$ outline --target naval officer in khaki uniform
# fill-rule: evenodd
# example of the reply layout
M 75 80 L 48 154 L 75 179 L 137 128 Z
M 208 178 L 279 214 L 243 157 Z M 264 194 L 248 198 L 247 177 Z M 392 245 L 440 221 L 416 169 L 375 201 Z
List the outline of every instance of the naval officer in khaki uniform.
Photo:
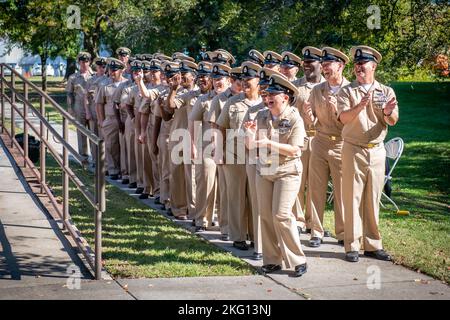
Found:
M 316 47 L 309 46 L 302 48 L 303 62 L 302 66 L 304 71 L 304 76 L 296 83 L 299 93 L 296 103 L 296 105 L 303 119 L 304 118 L 303 109 L 303 103 L 307 101 L 313 88 L 318 84 L 325 81 L 321 74 L 321 57 L 322 51 Z M 303 171 L 301 179 L 301 184 L 299 193 L 294 210 L 301 229 L 306 228 L 306 233 L 310 233 L 311 223 L 311 219 L 308 208 L 305 210 L 306 193 L 309 170 L 309 163 L 311 148 L 311 143 L 315 134 L 315 129 L 313 124 L 305 124 L 306 136 L 304 148 L 301 156 Z
M 264 57 L 264 67 L 268 68 L 269 69 L 274 70 L 278 72 L 280 72 L 280 67 L 282 60 L 282 56 L 279 54 L 273 51 L 266 51 L 263 53 Z
M 227 64 L 215 63 L 211 65 L 202 62 L 199 71 L 199 84 L 200 88 L 204 93 L 197 99 L 189 116 L 191 136 L 191 148 L 195 148 L 193 160 L 195 164 L 196 188 L 196 201 L 197 209 L 195 217 L 196 232 L 203 232 L 212 224 L 217 192 L 217 185 L 216 164 L 212 152 L 212 144 L 213 132 L 211 129 L 211 125 L 207 118 L 209 114 L 212 100 L 219 94 L 227 90 L 230 84 L 228 79 L 230 68 Z
M 122 90 L 122 88 L 127 81 L 122 75 L 123 71 L 125 68 L 125 64 L 119 60 L 114 58 L 108 58 L 107 60 L 110 77 L 108 81 L 103 82 L 98 91 L 96 98 L 96 108 L 99 121 L 105 142 L 105 153 L 108 171 L 112 180 L 117 180 L 121 169 L 120 157 L 119 126 L 116 115 L 115 96 L 117 90 Z
M 106 62 L 106 58 L 100 57 L 94 59 L 95 68 L 96 74 L 89 79 L 87 83 L 87 90 L 88 94 L 87 97 L 88 109 L 89 113 L 86 114 L 86 117 L 89 121 L 89 129 L 95 134 L 100 137 L 102 137 L 101 131 L 99 130 L 98 119 L 96 111 L 95 98 L 99 87 L 102 82 L 107 80 L 108 78 L 105 73 L 107 64 Z M 97 146 L 93 143 L 91 141 L 90 146 L 91 154 L 94 162 L 96 161 L 97 153 L 96 154 Z
M 89 113 L 87 84 L 92 75 L 90 68 L 91 56 L 88 52 L 80 52 L 77 57 L 80 70 L 69 77 L 66 87 L 68 110 L 76 119 L 81 125 L 88 127 L 89 121 L 86 116 Z M 78 153 L 87 159 L 88 155 L 88 150 L 87 137 L 78 130 L 77 129 Z
M 129 80 L 131 80 L 131 67 L 130 62 L 134 59 L 130 59 L 131 51 L 129 48 L 125 47 L 120 47 L 116 50 L 117 58 L 125 64 L 125 69 L 122 76 Z
M 282 61 L 280 67 L 280 71 L 283 75 L 287 77 L 289 81 L 293 83 L 298 88 L 301 84 L 301 78 L 298 78 L 297 75 L 301 67 L 302 63 L 302 62 L 301 58 L 293 53 L 288 51 L 284 51 L 282 54 Z
M 386 153 L 383 142 L 387 134 L 387 128 L 396 124 L 399 117 L 397 101 L 393 89 L 378 82 L 375 78 L 375 71 L 382 58 L 381 54 L 376 50 L 367 46 L 356 46 L 351 49 L 350 56 L 354 59 L 356 80 L 339 91 L 337 100 L 338 118 L 343 124 L 342 137 L 344 141 L 342 151 L 342 167 L 343 207 L 345 219 L 345 229 L 344 242 L 347 261 L 358 262 L 361 243 L 364 247 L 364 255 L 383 260 L 391 260 L 390 255 L 383 250 L 381 237 L 378 226 L 379 222 L 379 204 L 384 182 Z
M 253 228 L 248 223 L 253 221 L 249 217 L 251 214 L 251 205 L 247 196 L 248 192 L 248 187 L 246 173 L 244 140 L 240 134 L 244 118 L 249 108 L 262 103 L 262 100 L 259 94 L 259 71 L 261 67 L 254 63 L 246 61 L 242 65 L 243 92 L 228 99 L 216 123 L 222 128 L 226 151 L 225 155 L 224 174 L 227 187 L 229 235 L 233 242 L 233 246 L 241 250 L 248 250 L 248 246 L 246 242 L 247 236 L 253 237 Z M 226 132 L 226 129 L 232 129 L 235 133 Z
M 247 131 L 247 138 L 246 143 L 249 149 L 257 148 L 259 152 L 256 180 L 258 207 L 261 215 L 263 260 L 262 272 L 268 273 L 280 270 L 284 261 L 286 268 L 294 268 L 294 276 L 302 276 L 307 270 L 306 257 L 302 250 L 296 220 L 292 210 L 300 185 L 300 179 L 302 168 L 300 159 L 301 149 L 304 143 L 305 132 L 302 120 L 296 108 L 291 106 L 298 92 L 296 87 L 284 77 L 275 74 L 271 76 L 269 87 L 265 90 L 268 94 L 268 108 L 258 112 L 255 121 L 246 122 L 244 126 Z
M 311 154 L 309 164 L 307 207 L 311 220 L 311 238 L 309 243 L 311 247 L 319 247 L 324 236 L 323 222 L 326 200 L 329 175 L 333 181 L 334 201 L 335 232 L 338 243 L 343 244 L 344 236 L 344 217 L 342 212 L 341 163 L 342 138 L 341 133 L 343 125 L 337 118 L 337 103 L 336 96 L 340 89 L 350 83 L 342 75 L 349 58 L 345 54 L 335 48 L 325 47 L 322 51 L 322 68 L 324 77 L 327 81 L 316 85 L 312 90 L 308 102 L 303 103 L 304 122 L 309 125 L 314 124 L 316 129 L 316 134 L 311 144 Z
M 221 238 L 224 242 L 229 240 L 228 215 L 227 209 L 228 211 L 227 189 L 223 167 L 224 167 L 225 160 L 223 156 L 223 152 L 217 152 L 219 149 L 222 150 L 221 146 L 218 145 L 218 141 L 223 142 L 221 135 L 219 126 L 216 123 L 225 104 L 229 98 L 238 94 L 242 91 L 242 82 L 241 78 L 242 68 L 241 66 L 230 69 L 230 87 L 226 90 L 213 98 L 207 119 L 210 123 L 212 128 L 214 128 L 214 134 L 215 152 L 214 156 L 217 168 L 218 178 L 218 191 L 217 195 L 219 204 L 218 205 L 218 218 L 221 234 Z

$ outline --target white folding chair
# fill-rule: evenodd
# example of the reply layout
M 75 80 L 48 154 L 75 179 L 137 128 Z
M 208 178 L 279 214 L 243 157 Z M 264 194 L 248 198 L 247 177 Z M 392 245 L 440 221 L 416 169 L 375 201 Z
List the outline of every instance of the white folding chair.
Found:
M 386 156 L 389 160 L 394 161 L 390 167 L 389 172 L 385 176 L 383 187 L 387 184 L 386 183 L 392 179 L 392 172 L 394 171 L 395 167 L 401 156 L 404 148 L 404 142 L 401 138 L 397 137 L 390 140 L 385 144 Z M 383 191 L 380 200 L 380 204 L 385 207 L 381 201 L 381 199 L 384 196 L 396 209 L 398 213 L 399 209 L 395 202 L 387 195 Z

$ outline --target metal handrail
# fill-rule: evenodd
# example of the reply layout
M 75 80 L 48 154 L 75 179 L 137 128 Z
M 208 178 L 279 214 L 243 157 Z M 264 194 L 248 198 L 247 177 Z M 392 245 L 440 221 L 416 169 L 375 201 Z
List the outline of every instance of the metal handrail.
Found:
M 6 133 L 11 140 L 11 147 L 16 146 L 24 159 L 23 167 L 29 167 L 39 182 L 42 192 L 46 193 L 63 223 L 63 228 L 67 229 L 94 272 L 96 279 L 101 279 L 102 263 L 102 216 L 105 211 L 105 148 L 104 141 L 82 125 L 47 94 L 8 65 L 0 63 L 0 95 L 1 133 Z M 88 188 L 70 168 L 68 158 L 69 152 L 82 163 L 84 159 L 68 142 L 68 126 L 70 122 L 74 127 L 92 142 L 96 149 L 95 193 L 90 192 Z M 95 214 L 95 249 L 93 254 L 90 246 L 70 219 L 69 208 L 69 178 L 93 207 Z M 54 196 L 46 181 L 46 155 L 47 149 L 62 169 L 63 182 L 62 209 Z M 39 171 L 28 157 L 28 131 L 30 127 L 36 134 L 41 141 L 40 148 L 40 166 Z M 63 121 L 63 134 L 59 134 L 45 118 L 45 106 L 46 102 L 50 104 L 61 114 Z M 16 113 L 23 119 L 24 135 L 23 147 L 15 140 L 15 121 Z M 61 145 L 63 152 L 61 157 L 47 139 L 45 134 L 46 130 L 51 132 Z M 30 88 L 34 89 L 40 97 L 40 106 L 39 110 L 32 105 L 28 98 Z M 11 126 L 9 131 L 5 126 L 5 101 L 10 104 L 11 118 Z M 39 128 L 35 127 L 27 117 L 30 110 L 39 120 Z M 16 76 L 23 80 L 23 95 L 18 91 L 16 85 Z M 7 81 L 4 75 L 5 68 L 10 70 L 11 81 Z M 23 102 L 23 111 L 18 107 L 16 100 Z M 9 89 L 11 97 L 5 94 L 5 87 Z

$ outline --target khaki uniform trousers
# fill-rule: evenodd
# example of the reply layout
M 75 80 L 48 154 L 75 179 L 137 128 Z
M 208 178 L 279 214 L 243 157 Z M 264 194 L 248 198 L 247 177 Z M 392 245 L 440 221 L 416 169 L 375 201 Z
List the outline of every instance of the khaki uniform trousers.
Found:
M 217 165 L 218 179 L 218 196 L 219 200 L 218 211 L 218 220 L 220 228 L 221 234 L 228 235 L 229 231 L 228 224 L 228 215 L 227 208 L 228 204 L 227 197 L 227 188 L 225 176 L 224 171 L 224 165 Z
M 386 153 L 383 143 L 373 148 L 365 148 L 348 143 L 344 141 L 342 152 L 342 168 L 343 206 L 345 221 L 345 231 L 344 240 L 346 252 L 360 250 L 361 237 L 363 241 L 364 250 L 371 251 L 382 249 L 382 242 L 380 233 L 378 228 L 379 220 L 379 204 L 384 182 Z
M 90 103 L 89 108 L 91 114 L 91 118 L 89 121 L 89 130 L 91 131 L 100 138 L 101 138 L 101 130 L 99 130 L 97 114 L 96 115 L 95 103 Z M 95 164 L 96 163 L 97 155 L 97 147 L 95 143 L 91 142 L 90 143 L 90 151 L 92 156 L 92 160 Z
M 134 145 L 136 164 L 136 179 L 137 187 L 140 188 L 144 188 L 144 162 L 145 164 L 144 152 L 146 148 L 147 144 L 140 144 L 138 138 L 140 133 L 135 129 L 134 136 Z
M 127 155 L 127 159 L 129 179 L 130 183 L 137 182 L 137 170 L 136 157 L 135 142 L 136 138 L 135 133 L 135 126 L 134 124 L 135 118 L 133 119 L 128 115 L 125 124 L 125 139 Z
M 157 143 L 159 150 L 158 156 L 158 160 L 160 176 L 160 202 L 166 206 L 166 209 L 170 207 L 170 156 L 168 144 L 169 136 L 169 131 L 167 127 L 163 124 L 161 124 L 161 130 L 159 134 Z
M 228 220 L 229 236 L 231 241 L 245 241 L 247 237 L 248 223 L 248 207 L 246 197 L 247 193 L 246 191 L 247 181 L 245 164 L 223 164 L 225 181 L 227 188 L 227 206 Z
M 144 147 L 144 193 L 152 194 L 156 197 L 160 197 L 160 175 L 159 154 L 155 155 L 152 150 L 153 150 L 152 142 L 153 138 L 153 117 L 151 114 L 149 120 L 147 127 L 147 143 Z M 157 143 L 158 146 L 158 140 Z
M 249 221 L 249 228 L 251 232 L 251 236 L 250 237 L 254 243 L 254 251 L 258 253 L 262 253 L 261 228 L 261 221 L 260 214 L 258 208 L 258 204 L 256 186 L 256 164 L 246 164 L 246 170 L 248 182 L 248 198 L 250 203 L 251 211 L 251 221 Z
M 286 268 L 290 268 L 302 264 L 306 262 L 306 257 L 302 250 L 295 216 L 292 211 L 300 187 L 301 179 L 301 172 L 296 173 L 291 169 L 292 173 L 263 176 L 258 172 L 256 176 L 256 188 L 258 196 L 258 206 L 261 217 L 263 265 L 272 264 L 281 265 L 284 260 Z
M 188 214 L 189 218 L 194 218 L 196 214 L 196 191 L 195 170 L 195 165 L 191 164 L 185 164 L 184 166 L 185 170 L 186 184 L 188 200 Z
M 169 150 L 170 163 L 169 168 L 170 172 L 169 177 L 170 199 L 172 212 L 174 216 L 187 215 L 188 205 L 188 196 L 187 185 L 189 177 L 187 177 L 187 170 L 185 170 L 185 163 L 174 163 L 175 157 L 183 157 L 181 153 L 177 156 L 175 151 L 173 155 L 172 152 L 175 147 L 179 142 L 170 141 L 168 144 Z
M 84 107 L 82 103 L 76 102 L 74 104 L 75 119 L 82 125 L 87 127 L 88 121 L 86 118 L 86 112 Z M 88 156 L 88 144 L 87 137 L 83 134 L 77 128 L 77 133 L 78 153 L 82 156 Z
M 117 121 L 115 116 L 107 116 L 102 125 L 102 131 L 104 136 L 105 142 L 105 153 L 108 172 L 111 175 L 120 173 L 120 168 L 121 162 L 120 155 L 119 128 Z
M 217 189 L 216 178 L 216 164 L 213 159 L 206 157 L 202 159 L 202 164 L 195 164 L 196 197 L 196 205 L 195 222 L 197 226 L 209 227 L 212 222 L 214 210 L 216 202 L 216 193 Z
M 328 182 L 330 174 L 332 179 L 334 196 L 333 202 L 335 218 L 335 232 L 337 240 L 344 240 L 344 219 L 342 210 L 341 175 L 341 154 L 343 141 L 339 138 L 339 140 L 332 140 L 327 136 L 323 136 L 319 134 L 312 140 L 311 153 L 309 167 L 308 184 L 307 199 L 308 203 L 307 207 L 310 211 L 309 215 L 311 218 L 311 237 L 316 237 L 323 238 L 324 234 L 323 224 L 323 220 L 326 202 Z
M 123 134 L 119 132 L 120 153 L 119 155 L 120 161 L 120 172 L 123 180 L 124 179 L 129 178 L 128 175 L 128 167 L 127 150 L 125 134 L 124 132 Z
M 303 168 L 303 172 L 301 176 L 301 180 L 300 189 L 295 204 L 293 208 L 293 212 L 298 222 L 298 226 L 302 228 L 306 227 L 307 229 L 311 229 L 311 222 L 310 211 L 308 207 L 309 205 L 307 201 L 305 201 L 307 196 L 307 187 L 309 170 L 309 166 L 311 150 L 311 144 L 314 136 L 306 137 L 305 144 L 305 150 L 302 150 L 301 159 L 302 164 Z

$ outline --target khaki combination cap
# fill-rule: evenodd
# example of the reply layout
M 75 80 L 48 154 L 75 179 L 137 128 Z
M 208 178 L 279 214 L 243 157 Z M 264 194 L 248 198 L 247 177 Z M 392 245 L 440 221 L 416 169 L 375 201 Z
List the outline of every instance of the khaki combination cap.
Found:
M 154 54 L 153 58 L 160 59 L 158 60 L 165 61 L 172 61 L 172 58 L 162 53 L 157 53 L 155 54 Z
M 230 76 L 235 79 L 241 79 L 242 75 L 242 68 L 240 65 L 239 67 L 235 67 L 230 70 Z
M 161 62 L 161 60 L 157 59 L 152 59 L 150 62 L 150 70 L 158 71 L 162 71 Z
M 231 65 L 232 64 L 236 63 L 236 60 L 232 54 L 226 50 L 222 49 L 218 49 L 214 51 L 216 55 L 215 57 L 215 61 L 213 58 L 213 62 L 222 63 L 227 63 Z
M 90 61 L 91 59 L 91 54 L 88 52 L 83 51 L 81 52 L 77 55 L 77 61 Z
M 96 57 L 93 61 L 94 64 L 102 66 L 106 66 L 107 64 L 107 58 L 103 57 Z
M 261 66 L 255 63 L 248 61 L 246 61 L 241 64 L 242 70 L 242 79 L 248 79 L 255 78 L 259 78 L 259 71 L 261 70 Z
M 373 61 L 377 63 L 379 63 L 382 59 L 382 55 L 377 50 L 372 48 L 368 46 L 360 45 L 361 46 L 356 46 L 351 48 L 350 52 L 350 56 L 352 57 L 355 62 L 364 61 Z
M 282 56 L 279 54 L 273 51 L 266 51 L 263 53 L 264 57 L 264 64 L 280 64 L 282 61 Z
M 284 51 L 282 54 L 282 61 L 281 65 L 283 66 L 292 67 L 296 66 L 297 67 L 301 67 L 302 61 L 302 60 L 300 57 L 293 53 L 288 51 Z
M 214 63 L 212 67 L 212 70 L 211 77 L 215 79 L 223 77 L 229 77 L 232 68 L 225 64 L 219 63 Z
M 187 60 L 193 62 L 195 62 L 195 59 L 183 53 L 179 52 L 175 52 L 172 56 L 172 59 L 175 60 L 177 59 L 183 61 L 183 60 Z
M 114 70 L 125 69 L 126 65 L 121 61 L 115 58 L 110 57 L 110 58 L 107 59 L 108 68 L 112 70 Z
M 191 72 L 196 74 L 197 72 L 198 66 L 195 62 L 188 60 L 182 60 L 179 64 L 181 73 L 184 73 Z
M 322 62 L 327 61 L 335 61 L 342 62 L 346 65 L 349 61 L 349 57 L 347 55 L 340 51 L 334 48 L 330 47 L 325 47 L 323 48 L 322 49 Z
M 141 55 L 141 60 L 144 61 L 149 61 L 149 62 L 153 59 L 153 55 L 148 53 L 144 54 Z
M 285 76 L 279 72 L 272 69 L 266 68 L 265 67 L 260 69 L 259 74 L 260 81 L 259 84 L 262 85 L 269 85 L 269 81 L 271 76 L 275 74 L 281 77 L 283 77 L 287 79 L 285 80 L 288 80 Z
M 269 86 L 266 90 L 267 92 L 272 93 L 283 93 L 287 94 L 292 97 L 296 97 L 299 93 L 299 92 L 296 86 L 289 81 L 286 77 L 278 75 L 279 74 L 274 74 L 270 77 L 269 82 Z
M 255 49 L 253 49 L 249 51 L 248 56 L 248 60 L 255 63 L 260 65 L 261 67 L 262 65 L 263 67 L 265 58 L 264 55 L 257 50 Z
M 151 69 L 151 61 L 143 60 L 141 66 L 142 70 L 146 71 L 150 71 Z
M 175 75 L 175 74 L 180 72 L 180 64 L 172 61 L 164 61 L 161 66 L 163 70 L 165 75 L 170 78 Z
M 116 50 L 116 54 L 121 56 L 125 56 L 128 55 L 128 57 L 131 53 L 131 50 L 129 48 L 125 47 L 120 47 Z
M 137 71 L 142 70 L 142 64 L 143 62 L 139 60 L 135 60 L 130 63 L 131 69 L 131 71 Z
M 318 48 L 311 46 L 307 46 L 302 49 L 303 59 L 303 61 L 321 61 L 322 54 L 322 50 Z
M 212 71 L 212 65 L 210 62 L 204 61 L 200 61 L 198 65 L 198 75 L 201 76 L 210 75 Z

